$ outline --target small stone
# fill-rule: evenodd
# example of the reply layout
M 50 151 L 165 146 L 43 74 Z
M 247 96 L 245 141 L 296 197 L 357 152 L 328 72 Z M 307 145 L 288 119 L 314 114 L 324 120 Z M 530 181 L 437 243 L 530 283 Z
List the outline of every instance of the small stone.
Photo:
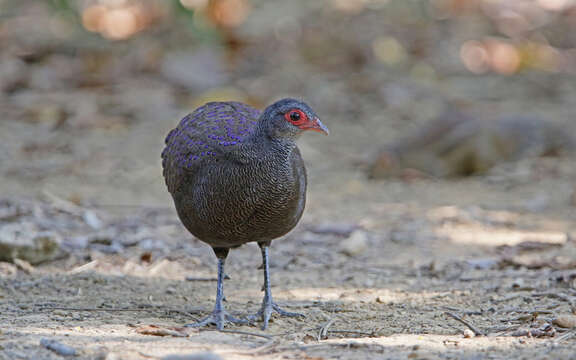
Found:
M 17 258 L 28 262 L 31 264 L 36 264 L 56 259 L 62 256 L 63 253 L 60 247 L 61 240 L 58 234 L 48 231 L 38 231 L 33 225 L 24 223 L 12 223 L 0 227 L 0 261 L 5 261 L 12 262 Z
M 89 225 L 93 229 L 97 230 L 103 227 L 103 225 L 102 221 L 94 211 L 88 210 L 86 211 L 85 211 L 83 216 L 85 223 Z
M 516 278 L 512 284 L 512 288 L 516 289 L 523 288 L 525 284 L 525 283 L 524 279 L 520 278 Z
M 55 340 L 44 338 L 42 338 L 40 342 L 41 345 L 50 350 L 62 356 L 73 356 L 77 355 L 77 350 L 67 345 L 61 343 Z
M 190 354 L 174 355 L 168 355 L 162 358 L 162 360 L 223 360 L 223 358 L 216 354 L 211 352 L 205 352 L 201 353 Z
M 361 254 L 367 249 L 368 245 L 368 237 L 366 232 L 362 230 L 357 230 L 353 232 L 352 231 L 351 235 L 340 243 L 340 251 L 345 254 L 349 256 L 356 256 Z
M 559 316 L 552 321 L 553 324 L 563 328 L 575 328 L 576 326 L 576 315 L 568 314 L 564 314 Z
M 60 316 L 68 316 L 71 315 L 67 312 L 63 310 L 57 309 L 53 311 L 53 315 Z

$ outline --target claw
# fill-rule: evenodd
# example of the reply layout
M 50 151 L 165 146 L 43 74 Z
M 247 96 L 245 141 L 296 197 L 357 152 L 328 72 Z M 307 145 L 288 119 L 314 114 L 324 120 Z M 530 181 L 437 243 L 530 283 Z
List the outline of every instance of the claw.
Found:
M 223 301 L 226 301 L 223 291 L 223 281 L 226 276 L 224 270 L 225 259 L 228 251 L 227 249 L 215 249 L 215 253 L 220 255 L 218 258 L 218 270 L 217 291 L 214 309 L 210 315 L 203 319 L 195 323 L 184 325 L 187 327 L 192 327 L 197 328 L 212 324 L 216 325 L 218 330 L 223 330 L 225 323 L 240 324 L 246 324 L 250 321 L 242 319 L 239 319 L 231 315 L 223 309 Z
M 283 310 L 280 306 L 275 303 L 271 301 L 267 301 L 265 299 L 260 310 L 255 314 L 248 317 L 248 320 L 252 323 L 256 321 L 261 319 L 263 322 L 261 329 L 266 330 L 272 313 L 275 312 L 282 316 L 291 317 L 304 317 L 306 316 L 300 313 L 290 312 Z
M 214 310 L 210 315 L 203 319 L 195 323 L 184 325 L 187 327 L 191 327 L 198 328 L 203 327 L 207 325 L 212 324 L 216 325 L 218 330 L 223 330 L 225 323 L 240 324 L 248 324 L 250 320 L 240 319 L 235 317 L 223 310 L 219 311 Z
M 263 262 L 264 278 L 264 282 L 263 289 L 265 293 L 262 303 L 261 309 L 256 314 L 249 317 L 248 319 L 252 322 L 260 318 L 263 322 L 261 329 L 266 331 L 272 312 L 276 312 L 282 316 L 294 317 L 299 316 L 304 317 L 304 314 L 289 312 L 282 309 L 273 301 L 270 283 L 269 258 L 268 253 L 268 247 L 269 243 L 259 243 L 261 250 Z

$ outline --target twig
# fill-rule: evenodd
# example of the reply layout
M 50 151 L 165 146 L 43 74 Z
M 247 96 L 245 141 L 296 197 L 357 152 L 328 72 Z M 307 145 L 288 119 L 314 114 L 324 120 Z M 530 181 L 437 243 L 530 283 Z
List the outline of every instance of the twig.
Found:
M 322 340 L 327 338 L 328 333 L 352 334 L 368 336 L 375 336 L 375 331 L 370 332 L 366 332 L 354 330 L 340 329 L 328 329 L 335 321 L 335 319 L 330 319 L 327 323 L 322 326 L 311 328 L 305 329 L 305 331 L 315 331 L 319 330 L 318 341 Z M 275 334 L 271 336 L 281 336 L 294 334 L 298 332 L 289 332 L 287 333 L 279 334 Z
M 442 308 L 446 311 L 454 311 L 467 315 L 483 315 L 485 311 L 481 310 L 462 310 L 459 308 L 454 307 L 450 306 L 443 306 Z
M 289 331 L 281 333 L 270 334 L 271 337 L 279 337 L 297 334 L 301 334 L 308 331 L 314 331 L 319 330 L 320 327 L 308 327 L 310 328 L 306 328 L 294 331 Z
M 317 344 L 313 344 L 301 346 L 298 348 L 301 350 L 305 350 L 324 347 L 342 347 L 348 349 L 355 349 L 372 348 L 382 350 L 385 348 L 383 345 L 371 343 L 363 343 L 355 342 L 341 343 L 324 342 Z
M 206 312 L 203 310 L 197 309 L 199 310 L 189 310 L 191 311 L 172 309 L 164 309 L 166 310 L 161 310 L 164 311 L 166 313 L 174 313 L 186 316 L 192 318 L 196 320 L 196 317 L 192 316 L 192 314 L 200 315 L 201 314 L 202 314 Z
M 516 330 L 522 326 L 522 324 L 514 324 L 516 325 L 506 326 L 500 326 L 494 327 L 489 330 L 490 335 L 488 336 L 498 336 L 501 334 L 512 331 L 512 330 Z
M 257 354 L 261 353 L 265 351 L 268 351 L 278 346 L 279 342 L 278 341 L 273 339 L 274 340 L 270 340 L 261 346 L 244 352 L 242 353 L 247 355 L 251 354 Z
M 330 320 L 320 327 L 317 338 L 318 341 L 325 339 L 327 339 L 327 333 L 329 328 L 336 320 L 335 318 L 331 318 Z
M 238 334 L 243 335 L 251 336 L 260 337 L 264 338 L 268 340 L 273 340 L 272 336 L 266 334 L 262 334 L 250 332 L 235 330 L 229 330 L 225 329 L 223 330 L 219 330 L 219 332 L 226 333 Z M 215 331 L 213 330 L 203 330 L 206 331 Z
M 305 345 L 290 344 L 286 345 L 272 347 L 274 352 L 291 351 L 297 350 L 304 351 L 313 349 L 335 347 L 344 348 L 345 350 L 368 349 L 372 349 L 376 351 L 382 351 L 386 348 L 383 345 L 370 343 L 350 342 L 343 343 L 327 342 Z M 263 355 L 261 350 L 259 355 Z M 270 351 L 265 353 L 268 354 L 272 352 Z
M 182 314 L 195 313 L 203 313 L 206 311 L 203 309 L 179 310 L 177 309 L 165 309 L 153 307 L 141 308 L 98 308 L 76 307 L 71 307 L 50 306 L 46 307 L 40 307 L 39 310 L 55 310 L 78 311 L 84 311 L 88 312 L 93 311 L 119 312 L 128 312 L 151 311 L 157 311 L 174 312 Z
M 42 193 L 47 200 L 50 201 L 51 205 L 61 211 L 68 213 L 72 215 L 82 216 L 85 210 L 81 207 L 77 205 L 70 201 L 64 199 L 56 195 L 49 191 L 45 190 Z
M 450 312 L 445 312 L 445 314 L 461 323 L 470 329 L 475 335 L 476 336 L 485 336 L 485 334 L 474 326 L 468 322 L 464 320 L 460 317 Z
M 18 258 L 14 258 L 13 261 L 17 268 L 21 270 L 25 273 L 28 274 L 32 274 L 36 272 L 36 270 L 33 265 L 32 265 L 27 261 Z
M 497 310 L 497 313 L 512 313 L 510 312 L 519 313 L 530 313 L 549 314 L 553 314 L 554 312 L 550 310 L 546 309 L 522 309 L 514 307 L 507 307 L 509 308 L 505 308 Z
M 524 295 L 520 294 L 511 294 L 499 299 L 496 299 L 492 300 L 492 302 L 497 303 L 501 303 L 513 300 L 524 297 Z
M 157 356 L 152 355 L 139 351 L 138 350 L 138 354 L 146 358 L 150 358 L 157 359 Z
M 546 297 L 553 298 L 565 301 L 569 303 L 569 304 L 573 304 L 574 303 L 576 299 L 570 297 L 570 296 L 560 293 L 549 292 L 546 292 L 542 293 L 535 293 L 531 295 L 534 297 Z
M 217 281 L 217 278 L 213 277 L 195 277 L 189 276 L 184 279 L 187 281 L 191 281 L 206 282 Z
M 99 263 L 99 262 L 97 259 L 76 267 L 68 271 L 68 274 L 73 274 L 80 273 L 80 272 L 94 269 Z
M 143 311 L 148 311 L 155 310 L 152 308 L 93 308 L 73 307 L 42 307 L 38 310 L 56 310 L 79 311 L 84 311 L 88 312 L 93 311 L 98 311 L 119 312 Z
M 330 333 L 338 333 L 349 334 L 353 334 L 369 336 L 373 336 L 375 335 L 374 332 L 369 333 L 360 331 L 352 330 L 329 330 Z
M 558 341 L 568 340 L 575 336 L 576 336 L 576 330 L 572 330 L 570 331 L 569 331 L 564 334 L 556 339 Z

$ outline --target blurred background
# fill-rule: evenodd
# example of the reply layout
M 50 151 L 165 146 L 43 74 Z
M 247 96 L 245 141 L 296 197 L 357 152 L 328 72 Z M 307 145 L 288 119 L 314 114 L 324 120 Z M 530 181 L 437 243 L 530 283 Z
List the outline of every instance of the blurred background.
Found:
M 298 141 L 309 172 L 308 206 L 300 225 L 283 241 L 273 242 L 272 269 L 277 299 L 308 315 L 309 323 L 277 318 L 271 329 L 277 333 L 296 334 L 281 339 L 288 342 L 321 338 L 313 327 L 334 318 L 357 332 L 331 333 L 331 337 L 378 336 L 398 334 L 460 334 L 437 310 L 462 311 L 487 332 L 508 335 L 525 328 L 524 336 L 552 338 L 564 330 L 552 320 L 574 311 L 576 291 L 576 161 L 576 0 L 4 0 L 0 4 L 0 300 L 0 320 L 18 325 L 18 341 L 0 343 L 9 358 L 18 358 L 11 351 L 39 351 L 37 337 L 43 330 L 79 327 L 67 341 L 90 350 L 92 333 L 110 324 L 117 334 L 134 335 L 124 323 L 168 321 L 171 325 L 191 322 L 185 311 L 120 313 L 45 313 L 36 303 L 105 308 L 180 309 L 201 304 L 194 316 L 207 312 L 213 301 L 215 259 L 209 246 L 193 240 L 177 218 L 162 176 L 160 157 L 164 138 L 183 116 L 207 101 L 236 100 L 261 108 L 284 96 L 296 97 L 308 102 L 332 132 L 328 137 L 306 134 Z M 231 308 L 256 307 L 259 300 L 258 250 L 252 243 L 233 252 L 227 265 L 235 280 L 226 283 Z M 139 337 L 117 345 L 103 334 L 97 340 L 131 359 L 125 352 L 145 350 Z M 559 341 L 552 347 L 540 347 L 542 357 L 550 356 L 550 348 L 572 357 L 573 347 Z M 504 343 L 486 337 L 485 346 L 503 350 L 501 358 L 509 360 Z M 222 337 L 212 334 L 195 340 L 222 348 Z M 420 338 L 406 340 L 401 359 L 421 344 Z M 429 348 L 441 358 L 449 358 L 437 337 Z M 531 347 L 515 341 L 512 349 L 535 355 Z M 229 346 L 247 343 L 229 334 Z M 153 346 L 146 351 L 158 354 L 169 349 Z M 454 345 L 454 351 L 481 351 Z
M 277 1 L 239 0 L 141 0 L 31 1 L 1 0 L 0 5 L 0 105 L 2 109 L 0 167 L 3 193 L 31 195 L 48 191 L 65 198 L 108 205 L 157 205 L 169 202 L 160 174 L 159 157 L 164 135 L 184 115 L 208 100 L 240 100 L 261 108 L 282 96 L 296 96 L 310 103 L 334 132 L 330 139 L 303 138 L 303 147 L 313 175 L 322 173 L 315 185 L 325 180 L 325 172 L 345 173 L 349 183 L 365 177 L 361 170 L 374 151 L 413 132 L 451 106 L 473 110 L 482 115 L 529 113 L 569 128 L 574 116 L 576 56 L 576 2 L 569 0 L 409 0 L 405 1 L 373 0 Z

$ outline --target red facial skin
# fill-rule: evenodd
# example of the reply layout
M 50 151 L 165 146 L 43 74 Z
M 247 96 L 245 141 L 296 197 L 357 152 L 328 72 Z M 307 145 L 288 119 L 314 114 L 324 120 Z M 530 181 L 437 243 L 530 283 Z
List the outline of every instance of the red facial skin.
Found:
M 304 112 L 298 109 L 292 109 L 285 114 L 285 119 L 289 122 L 303 130 L 311 130 L 320 132 L 328 135 L 328 130 L 320 121 L 317 117 L 310 119 L 308 117 Z

